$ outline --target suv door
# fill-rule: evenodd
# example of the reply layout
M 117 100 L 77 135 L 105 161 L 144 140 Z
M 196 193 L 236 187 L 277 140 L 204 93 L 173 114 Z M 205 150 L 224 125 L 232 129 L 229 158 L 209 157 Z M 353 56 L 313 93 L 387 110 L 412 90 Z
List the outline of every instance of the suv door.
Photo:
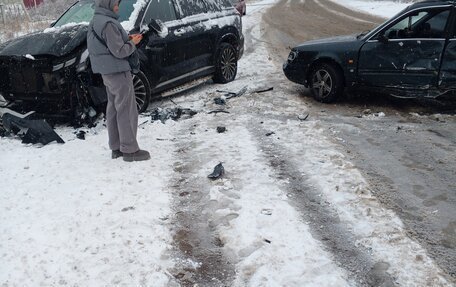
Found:
M 433 8 L 422 9 L 409 12 L 368 40 L 360 49 L 358 64 L 358 74 L 360 83 L 371 86 L 399 88 L 421 89 L 425 90 L 431 87 L 437 87 L 438 75 L 442 56 L 446 40 L 446 28 L 451 9 L 450 5 Z
M 450 36 L 446 47 L 444 52 L 442 61 L 441 70 L 439 74 L 439 88 L 444 91 L 445 90 L 452 90 L 456 89 L 456 10 L 454 7 L 453 10 L 452 15 L 450 23 Z
M 215 30 L 218 26 L 209 19 L 215 16 L 214 12 L 216 12 L 212 6 L 216 5 L 215 1 L 211 7 L 205 0 L 195 0 L 191 1 L 183 0 L 176 0 L 180 8 L 180 16 L 185 19 L 184 24 L 178 27 L 175 33 L 178 37 L 185 38 L 185 62 L 183 65 L 182 69 L 188 72 L 200 69 L 210 69 L 210 60 L 215 48 L 215 40 L 213 36 L 216 32 Z M 217 11 L 221 11 L 219 7 Z
M 146 39 L 147 43 L 145 48 L 147 57 L 148 58 L 149 68 L 157 78 L 154 84 L 160 83 L 176 77 L 180 74 L 179 67 L 184 57 L 184 50 L 182 47 L 182 43 L 180 38 L 175 36 L 172 28 L 168 30 L 167 25 L 172 22 L 175 22 L 177 18 L 175 8 L 172 0 L 150 0 L 147 7 L 141 22 L 142 29 L 150 24 L 151 22 L 156 21 L 161 24 L 162 31 L 156 31 L 152 29 L 146 32 Z

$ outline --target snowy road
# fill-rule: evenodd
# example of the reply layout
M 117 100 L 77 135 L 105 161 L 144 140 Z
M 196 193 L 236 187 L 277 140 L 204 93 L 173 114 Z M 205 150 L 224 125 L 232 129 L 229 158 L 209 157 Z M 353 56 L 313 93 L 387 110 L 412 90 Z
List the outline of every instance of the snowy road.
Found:
M 176 97 L 155 101 L 151 107 L 172 107 L 178 105 L 199 111 L 194 117 L 176 122 L 152 123 L 146 114 L 140 117 L 139 141 L 142 147 L 151 151 L 152 161 L 132 164 L 109 159 L 106 130 L 102 125 L 88 131 L 85 141 L 77 140 L 71 128 L 61 127 L 56 131 L 68 142 L 64 145 L 51 144 L 42 148 L 23 146 L 15 139 L 0 138 L 0 172 L 3 178 L 0 202 L 0 286 L 11 286 L 298 286 L 452 286 L 454 279 L 449 274 L 446 263 L 437 262 L 419 236 L 413 236 L 398 209 L 384 201 L 383 184 L 374 185 L 364 167 L 378 171 L 373 165 L 359 163 L 367 158 L 367 150 L 382 146 L 375 137 L 367 148 L 357 150 L 363 144 L 358 135 L 370 126 L 395 128 L 402 115 L 389 116 L 396 108 L 389 105 L 385 122 L 373 115 L 358 119 L 355 127 L 351 126 L 354 112 L 365 108 L 360 104 L 321 105 L 308 98 L 306 91 L 285 80 L 280 67 L 286 45 L 293 45 L 297 40 L 345 32 L 340 26 L 308 29 L 291 28 L 289 21 L 300 19 L 329 19 L 325 13 L 344 18 L 350 31 L 362 29 L 381 19 L 339 8 L 328 1 L 280 1 L 273 10 L 274 0 L 257 1 L 249 7 L 243 21 L 246 39 L 246 53 L 240 62 L 237 80 L 226 85 L 207 84 Z M 230 99 L 224 107 L 214 104 L 213 98 L 220 96 L 218 89 L 237 91 L 248 86 L 248 92 L 239 98 Z M 206 177 L 220 161 L 227 171 L 223 179 L 212 181 Z M 455 117 L 441 116 L 450 127 L 454 129 Z M 274 91 L 259 93 L 253 91 L 274 86 Z M 229 113 L 208 114 L 220 107 Z M 226 126 L 226 133 L 216 133 L 217 126 Z M 439 142 L 450 150 L 454 142 Z M 416 131 L 408 122 L 400 125 Z M 302 5 L 312 5 L 313 9 L 303 9 Z M 291 5 L 292 9 L 284 10 L 282 5 Z M 290 28 L 290 34 L 279 29 Z M 449 210 L 450 221 L 455 212 Z M 304 11 L 315 11 L 310 16 Z

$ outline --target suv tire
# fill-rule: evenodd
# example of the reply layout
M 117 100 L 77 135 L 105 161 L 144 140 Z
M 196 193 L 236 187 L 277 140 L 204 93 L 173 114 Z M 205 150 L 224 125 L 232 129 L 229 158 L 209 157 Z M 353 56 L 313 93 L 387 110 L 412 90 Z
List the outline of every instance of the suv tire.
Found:
M 143 72 L 139 71 L 138 73 L 132 75 L 133 84 L 138 112 L 139 113 L 145 112 L 149 104 L 151 95 L 151 91 L 148 79 L 147 78 Z
M 227 83 L 232 81 L 235 79 L 237 72 L 237 53 L 235 49 L 231 44 L 223 42 L 220 45 L 215 57 L 215 73 L 213 78 L 214 82 L 219 83 Z
M 313 68 L 309 78 L 309 87 L 313 96 L 316 100 L 320 102 L 327 103 L 333 102 L 342 95 L 344 90 L 343 79 L 342 73 L 335 66 L 328 63 L 320 63 Z

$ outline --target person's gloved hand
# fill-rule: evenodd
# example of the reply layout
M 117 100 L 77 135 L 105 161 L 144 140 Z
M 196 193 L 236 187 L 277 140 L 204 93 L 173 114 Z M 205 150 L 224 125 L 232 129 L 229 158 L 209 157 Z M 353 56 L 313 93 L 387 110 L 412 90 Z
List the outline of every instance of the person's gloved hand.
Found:
M 142 39 L 143 38 L 142 34 L 131 34 L 133 35 L 129 35 L 129 37 L 133 42 L 136 45 L 138 45 Z

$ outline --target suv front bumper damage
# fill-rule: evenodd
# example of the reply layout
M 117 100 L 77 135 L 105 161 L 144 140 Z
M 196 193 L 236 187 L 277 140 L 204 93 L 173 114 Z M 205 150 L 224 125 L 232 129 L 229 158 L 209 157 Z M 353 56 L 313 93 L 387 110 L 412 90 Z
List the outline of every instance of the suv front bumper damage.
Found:
M 23 57 L 10 56 L 6 57 L 0 57 L 0 94 L 8 101 L 12 104 L 14 109 L 23 112 L 31 111 L 32 110 L 50 117 L 68 116 L 73 117 L 72 112 L 82 107 L 102 105 L 106 100 L 106 93 L 101 78 L 93 75 L 87 71 L 76 73 L 75 65 L 57 70 L 54 68 L 50 59 L 43 59 L 33 60 Z

